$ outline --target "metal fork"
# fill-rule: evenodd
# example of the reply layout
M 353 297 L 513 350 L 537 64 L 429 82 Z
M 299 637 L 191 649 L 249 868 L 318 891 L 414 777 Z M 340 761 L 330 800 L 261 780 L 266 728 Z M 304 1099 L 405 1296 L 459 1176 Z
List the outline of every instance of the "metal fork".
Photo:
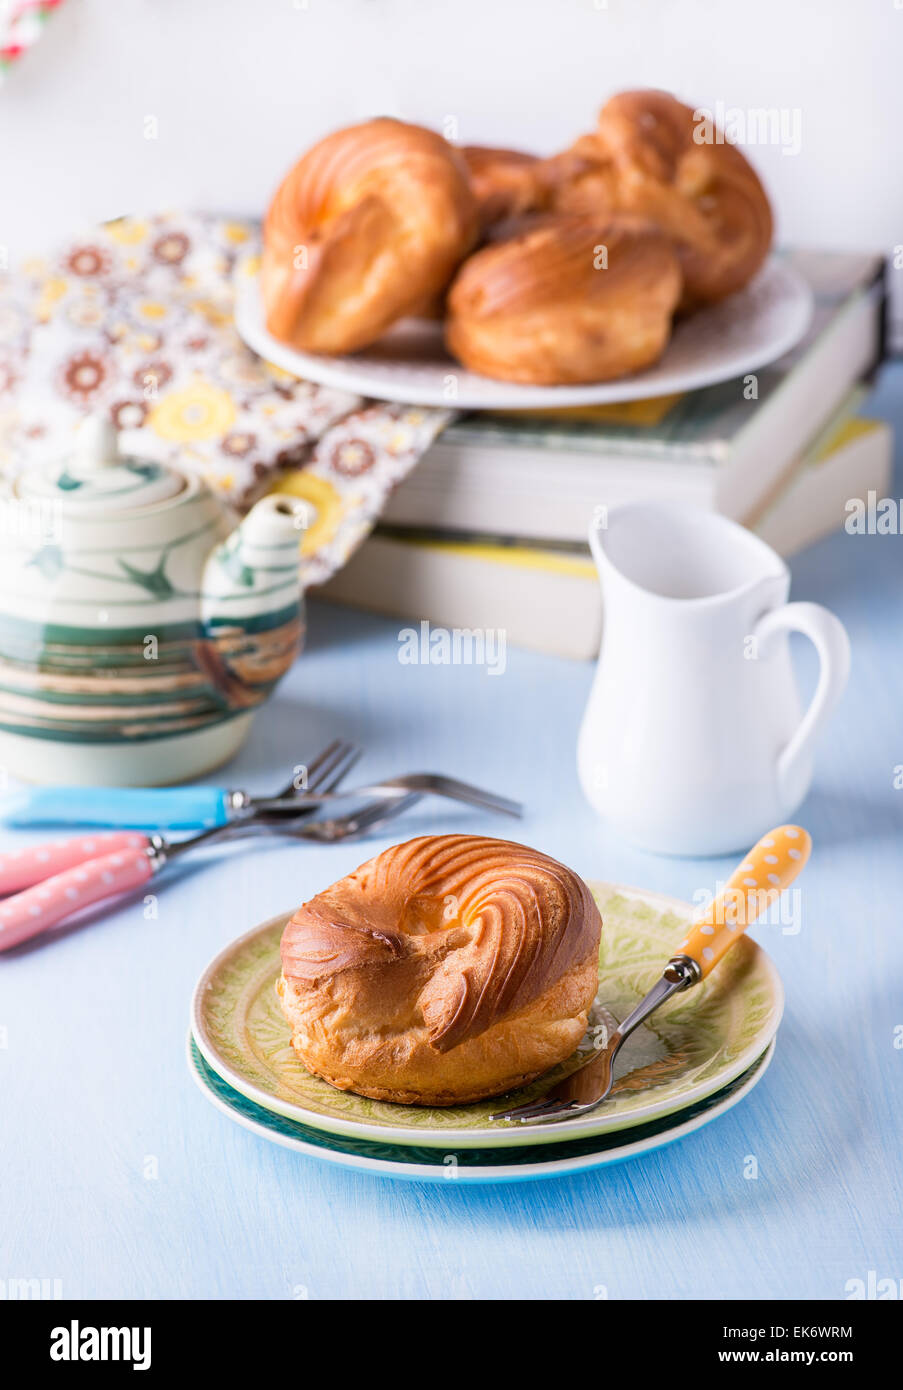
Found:
M 492 1114 L 489 1119 L 515 1121 L 522 1123 L 543 1122 L 563 1117 L 569 1118 L 593 1110 L 609 1096 L 613 1086 L 613 1064 L 622 1044 L 666 999 L 696 982 L 701 976 L 695 962 L 674 957 L 668 964 L 662 977 L 641 1002 L 608 1037 L 604 1048 L 589 1057 L 584 1063 L 561 1082 L 535 1101 Z
M 253 804 L 253 816 L 282 815 L 287 812 L 297 814 L 298 808 L 308 805 L 314 808 L 353 797 L 357 799 L 380 799 L 389 802 L 406 797 L 414 791 L 419 795 L 433 794 L 516 817 L 521 817 L 523 809 L 520 803 L 497 795 L 458 779 L 435 773 L 413 773 L 338 791 L 329 788 L 292 791 L 273 798 L 256 799 Z
M 343 817 L 311 822 L 297 827 L 279 829 L 273 827 L 276 833 L 289 837 L 329 843 L 358 839 L 380 827 L 384 823 L 395 819 L 421 799 L 423 794 L 415 792 L 390 802 L 383 800 L 373 801 L 358 811 Z
M 180 841 L 170 841 L 161 835 L 149 835 L 146 851 L 154 873 L 193 850 L 226 840 L 273 836 L 281 838 L 333 843 L 361 838 L 385 822 L 392 820 L 421 798 L 421 793 L 412 793 L 392 801 L 377 800 L 346 816 L 320 821 L 306 821 L 299 825 L 282 817 L 258 816 L 252 820 L 240 821 L 207 830 Z

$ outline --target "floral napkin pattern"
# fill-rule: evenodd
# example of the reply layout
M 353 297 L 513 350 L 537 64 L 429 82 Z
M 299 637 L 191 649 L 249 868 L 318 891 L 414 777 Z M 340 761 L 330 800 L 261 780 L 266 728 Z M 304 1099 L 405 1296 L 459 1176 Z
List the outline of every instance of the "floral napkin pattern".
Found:
M 322 582 L 338 569 L 370 530 L 388 496 L 451 418 L 450 412 L 368 401 L 349 393 L 299 380 L 257 357 L 238 337 L 232 316 L 235 265 L 257 251 L 258 230 L 254 224 L 191 214 L 159 214 L 107 223 L 48 256 L 32 259 L 0 275 L 0 470 L 7 476 L 69 452 L 75 426 L 86 413 L 107 413 L 120 430 L 123 451 L 196 471 L 231 504 L 242 510 L 274 487 L 308 500 L 316 517 L 302 543 L 301 566 L 305 586 Z

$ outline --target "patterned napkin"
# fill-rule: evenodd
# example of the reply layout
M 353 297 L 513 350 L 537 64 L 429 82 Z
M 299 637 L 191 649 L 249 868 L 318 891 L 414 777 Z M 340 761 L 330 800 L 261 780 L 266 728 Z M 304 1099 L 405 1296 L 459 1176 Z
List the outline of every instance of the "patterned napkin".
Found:
M 451 418 L 451 412 L 367 401 L 354 395 L 300 380 L 263 361 L 242 343 L 233 326 L 233 274 L 236 261 L 256 252 L 257 226 L 200 215 L 164 214 L 109 223 L 45 258 L 30 260 L 0 278 L 0 470 L 9 477 L 36 462 L 66 455 L 75 426 L 86 413 L 108 413 L 122 432 L 123 451 L 196 470 L 232 504 L 242 510 L 274 486 L 308 500 L 316 515 L 302 542 L 301 569 L 305 586 L 326 581 L 368 534 L 387 497 Z

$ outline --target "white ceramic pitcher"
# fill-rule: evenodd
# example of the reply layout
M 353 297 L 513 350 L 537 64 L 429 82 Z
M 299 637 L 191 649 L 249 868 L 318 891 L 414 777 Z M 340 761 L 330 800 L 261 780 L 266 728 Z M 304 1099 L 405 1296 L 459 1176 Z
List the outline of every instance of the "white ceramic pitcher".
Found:
M 810 787 L 814 740 L 843 691 L 849 671 L 849 641 L 843 625 L 830 611 L 813 603 L 787 603 L 791 576 L 781 557 L 749 531 L 717 515 L 677 505 L 629 503 L 594 522 L 589 539 L 602 584 L 604 608 L 602 650 L 578 743 L 578 768 L 583 789 L 592 806 L 635 844 L 655 852 L 677 855 L 712 855 L 746 849 L 773 825 L 789 820 Z M 821 657 L 818 685 L 807 711 L 802 714 L 789 652 L 789 632 L 807 634 Z

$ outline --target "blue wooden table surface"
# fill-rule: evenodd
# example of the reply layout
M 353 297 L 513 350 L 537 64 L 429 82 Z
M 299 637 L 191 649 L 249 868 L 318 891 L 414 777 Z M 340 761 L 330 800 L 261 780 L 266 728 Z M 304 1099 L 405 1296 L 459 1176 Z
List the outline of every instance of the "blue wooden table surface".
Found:
M 64 1296 L 148 1298 L 595 1298 L 604 1288 L 610 1298 L 843 1298 L 850 1279 L 903 1278 L 903 778 L 903 539 L 838 534 L 793 561 L 793 597 L 828 603 L 847 624 L 854 648 L 851 684 L 821 748 L 814 787 L 798 818 L 812 833 L 816 849 L 803 881 L 803 926 L 795 936 L 771 926 L 759 934 L 783 975 L 788 1003 L 772 1068 L 748 1100 L 707 1128 L 637 1162 L 572 1178 L 495 1188 L 402 1184 L 331 1168 L 255 1138 L 214 1110 L 195 1089 L 184 1064 L 188 1003 L 194 981 L 209 958 L 237 934 L 306 898 L 386 845 L 233 849 L 159 882 L 159 918 L 146 922 L 139 899 L 56 940 L 0 959 L 0 1279 L 59 1279 Z M 266 789 L 337 734 L 365 744 L 364 776 L 409 769 L 445 770 L 526 800 L 528 812 L 516 835 L 590 876 L 635 884 L 689 898 L 724 876 L 728 861 L 667 860 L 633 850 L 596 822 L 581 798 L 574 767 L 574 738 L 591 679 L 591 667 L 510 649 L 503 677 L 476 667 L 406 666 L 397 661 L 399 624 L 324 605 L 313 610 L 310 645 L 226 775 L 231 785 Z M 430 802 L 410 813 L 407 830 L 511 833 L 508 822 Z M 903 438 L 903 366 L 886 369 L 867 411 L 894 420 Z M 813 661 L 802 653 L 802 677 L 811 680 Z

